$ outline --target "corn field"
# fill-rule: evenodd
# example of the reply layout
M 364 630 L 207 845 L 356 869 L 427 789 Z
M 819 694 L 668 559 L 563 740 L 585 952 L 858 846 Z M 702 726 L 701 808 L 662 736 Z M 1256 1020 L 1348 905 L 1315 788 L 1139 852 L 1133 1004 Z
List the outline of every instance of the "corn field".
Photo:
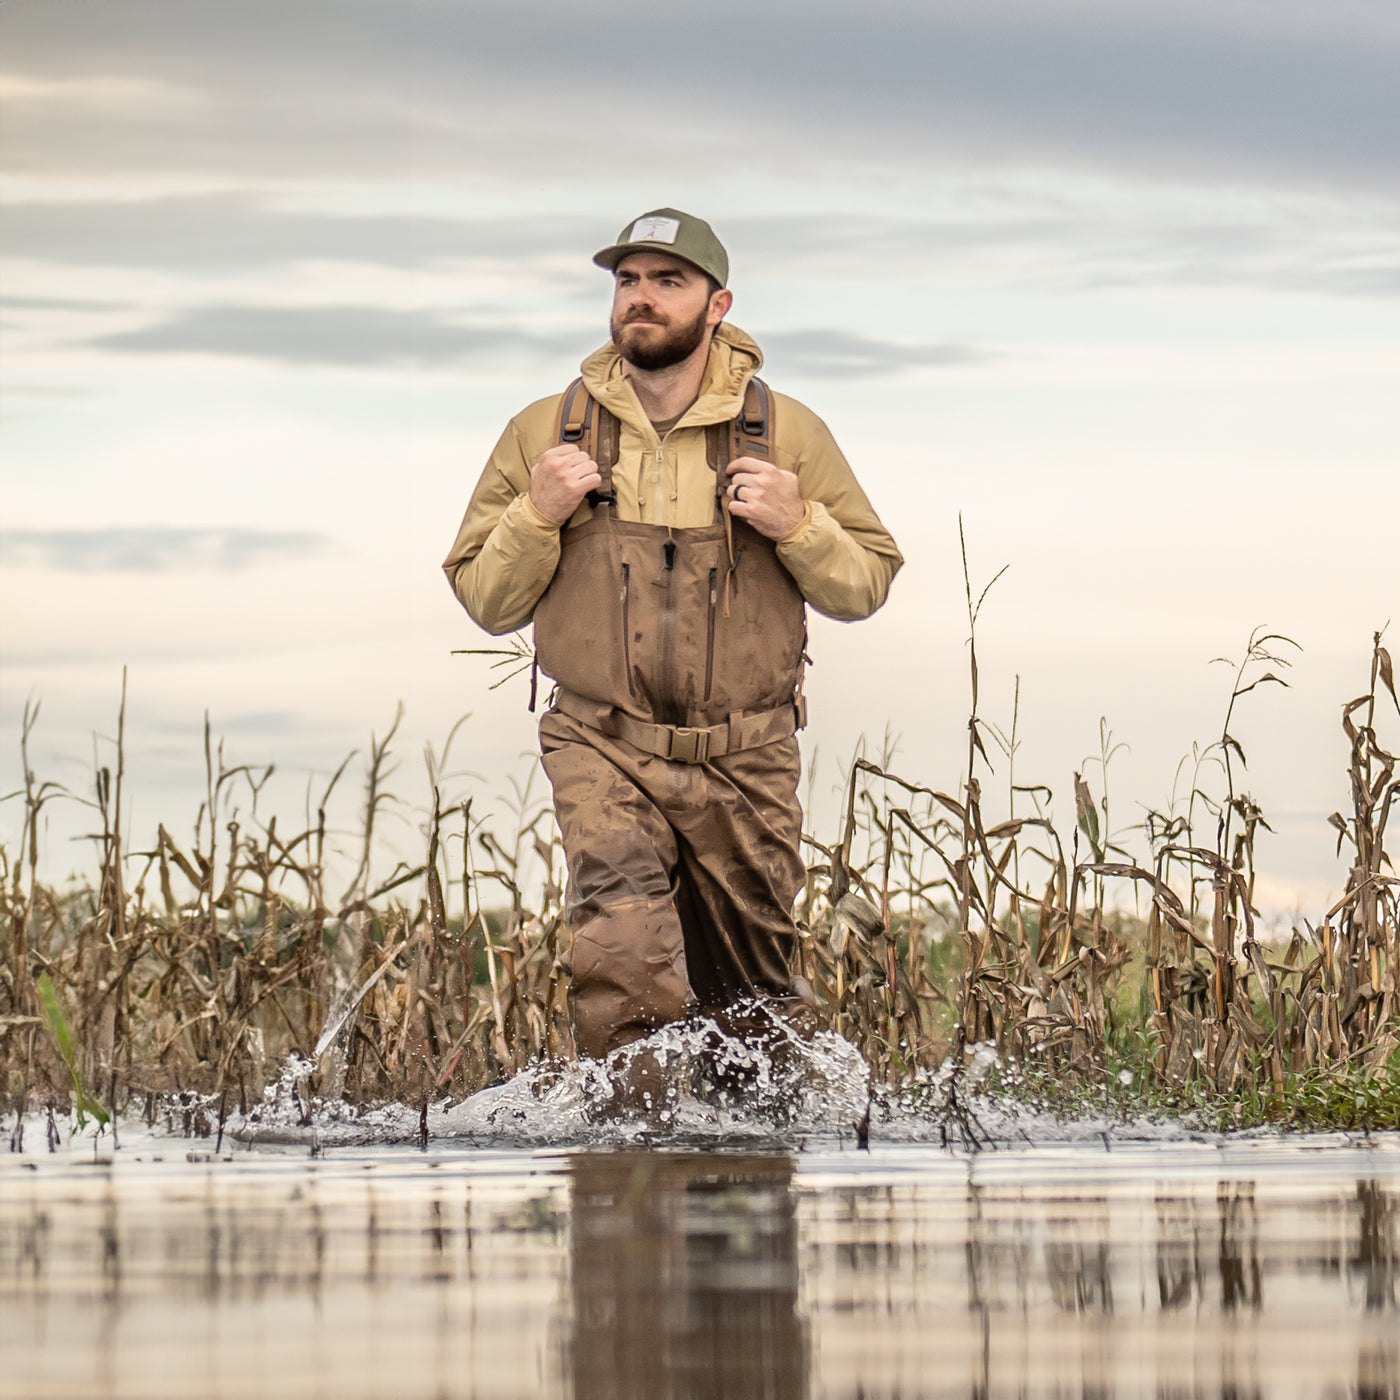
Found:
M 809 875 L 802 911 L 801 968 L 822 990 L 835 1024 L 889 1082 L 977 1043 L 994 1042 L 1002 1059 L 1035 1060 L 1091 1079 L 1101 1076 L 1110 1033 L 1145 1032 L 1154 1079 L 1177 1089 L 1193 1079 L 1224 1095 L 1246 1080 L 1282 1086 L 1287 1072 L 1383 1067 L 1400 1045 L 1400 926 L 1396 876 L 1384 846 L 1387 822 L 1398 788 L 1395 757 L 1377 738 L 1377 706 L 1387 700 L 1397 708 L 1390 657 L 1375 635 L 1368 691 L 1342 708 L 1352 813 L 1329 818 L 1352 858 L 1344 895 L 1314 922 L 1304 919 L 1281 949 L 1259 940 L 1254 905 L 1254 851 L 1264 813 L 1233 782 L 1238 745 L 1226 725 L 1217 744 L 1227 787 L 1217 802 L 1194 787 L 1186 812 L 1149 814 L 1144 826 L 1152 861 L 1142 866 L 1105 842 L 1088 784 L 1076 773 L 1076 824 L 1069 851 L 1049 820 L 1038 812 L 985 826 L 976 777 L 956 796 L 935 792 L 859 759 L 849 779 L 844 829 Z M 1274 674 L 1276 637 L 1255 635 L 1238 670 L 1230 704 Z M 1142 924 L 1115 913 L 1113 890 L 1130 884 L 1148 901 Z M 1216 831 L 1214 846 L 1197 844 L 1196 806 Z
M 1382 1067 L 1400 1042 L 1398 882 L 1384 840 L 1399 781 L 1379 730 L 1399 713 L 1390 655 L 1375 634 L 1367 691 L 1342 705 L 1350 803 L 1330 820 L 1352 861 L 1343 897 L 1279 946 L 1260 939 L 1254 904 L 1254 847 L 1266 816 L 1236 784 L 1244 755 L 1231 730 L 1239 700 L 1288 668 L 1288 639 L 1256 632 L 1239 661 L 1220 738 L 1194 756 L 1187 799 L 1143 822 L 1140 862 L 1108 837 L 1105 802 L 1075 773 L 1073 827 L 1057 829 L 1044 786 L 1010 786 L 1008 816 L 989 825 L 982 815 L 991 743 L 1011 760 L 1018 740 L 979 715 L 975 599 L 967 586 L 972 698 L 964 779 L 946 793 L 862 757 L 850 765 L 837 832 L 805 838 L 811 859 L 798 905 L 794 969 L 815 987 L 828 1026 L 857 1045 L 881 1081 L 900 1085 L 989 1041 L 1005 1061 L 1035 1062 L 1090 1083 L 1103 1077 L 1109 1045 L 1136 1037 L 1156 1084 L 1227 1095 L 1246 1086 L 1283 1085 L 1289 1073 Z M 549 806 L 529 784 L 519 790 L 510 831 L 492 827 L 466 802 L 443 806 L 445 753 L 430 751 L 420 859 L 374 879 L 398 718 L 366 753 L 353 875 L 332 890 L 327 808 L 351 761 L 333 775 L 308 817 L 292 828 L 257 812 L 265 771 L 226 764 L 205 723 L 206 795 L 188 838 L 162 825 L 149 849 L 134 848 L 123 829 L 124 700 L 115 763 L 95 773 L 96 873 L 82 889 L 58 891 L 38 878 L 41 812 L 64 793 L 31 773 L 28 748 L 38 710 L 24 713 L 24 831 L 17 851 L 0 851 L 0 1107 L 21 1111 L 47 1104 L 133 1112 L 184 1092 L 246 1112 L 292 1051 L 315 1062 L 314 1091 L 324 1098 L 412 1103 L 468 1094 L 535 1061 L 571 1058 L 563 856 Z M 1120 912 L 1134 894 L 1145 919 Z

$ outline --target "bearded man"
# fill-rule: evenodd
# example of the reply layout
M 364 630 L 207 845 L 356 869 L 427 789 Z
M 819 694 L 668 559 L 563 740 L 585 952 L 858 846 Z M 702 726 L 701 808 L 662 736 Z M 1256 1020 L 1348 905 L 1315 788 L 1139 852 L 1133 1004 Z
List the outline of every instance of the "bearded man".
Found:
M 537 663 L 557 686 L 538 730 L 568 864 L 572 1019 L 578 1052 L 598 1059 L 671 1021 L 752 998 L 794 999 L 792 906 L 804 879 L 798 785 L 806 606 L 843 621 L 867 617 L 882 604 L 902 559 L 824 424 L 808 409 L 757 380 L 762 354 L 751 338 L 724 320 L 731 307 L 727 254 L 707 222 L 668 207 L 635 219 L 593 262 L 615 274 L 610 343 L 583 361 L 581 381 L 512 418 L 480 477 L 443 569 L 469 615 L 490 634 L 508 633 L 533 620 Z

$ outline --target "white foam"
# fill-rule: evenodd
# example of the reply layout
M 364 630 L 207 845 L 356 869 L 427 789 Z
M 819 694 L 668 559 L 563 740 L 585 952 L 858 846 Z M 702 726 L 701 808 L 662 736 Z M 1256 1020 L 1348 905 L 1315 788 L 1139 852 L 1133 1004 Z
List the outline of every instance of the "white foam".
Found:
M 711 1019 L 672 1024 L 602 1062 L 539 1063 L 466 1099 L 415 1106 L 397 1103 L 366 1106 L 316 1098 L 309 1089 L 314 1063 L 294 1053 L 248 1114 L 230 1113 L 220 1096 L 184 1094 L 163 1100 L 155 1123 L 119 1123 L 122 1144 L 178 1138 L 206 1153 L 217 1143 L 320 1148 L 369 1148 L 399 1144 L 501 1148 L 646 1146 L 799 1148 L 839 1143 L 925 1144 L 963 1150 L 1058 1144 L 1217 1142 L 1222 1136 L 1179 1119 L 1122 1118 L 1105 1110 L 1066 1117 L 1024 1095 L 987 1089 L 997 1062 L 992 1047 L 973 1047 L 968 1055 L 892 1088 L 873 1084 L 868 1066 L 849 1042 L 829 1032 L 805 1038 L 779 1021 L 755 1039 L 733 1037 Z M 63 1154 L 110 1152 L 112 1131 L 75 1134 L 60 1120 Z M 27 1120 L 22 1147 L 26 1154 L 46 1151 L 50 1135 L 45 1119 Z M 999 1082 L 1005 1086 L 1015 1069 L 1001 1064 Z
M 294 1057 L 248 1116 L 229 1119 L 226 1132 L 243 1142 L 367 1145 L 418 1140 L 426 1126 L 428 1140 L 501 1145 L 600 1145 L 667 1140 L 682 1143 L 769 1142 L 796 1143 L 812 1138 L 852 1137 L 872 1102 L 869 1069 L 852 1045 L 837 1036 L 821 1032 L 808 1039 L 776 1022 L 757 1043 L 728 1035 L 712 1020 L 701 1018 L 671 1025 L 613 1055 L 607 1063 L 588 1061 L 535 1065 L 460 1102 L 442 1101 L 423 1110 L 395 1104 L 368 1109 L 316 1100 L 306 1093 L 310 1062 Z

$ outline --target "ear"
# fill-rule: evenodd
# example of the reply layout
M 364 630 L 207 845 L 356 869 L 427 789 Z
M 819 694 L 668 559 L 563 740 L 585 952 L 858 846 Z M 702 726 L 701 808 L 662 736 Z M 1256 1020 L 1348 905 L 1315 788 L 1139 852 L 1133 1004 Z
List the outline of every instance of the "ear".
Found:
M 724 318 L 732 307 L 733 295 L 729 289 L 723 288 L 711 296 L 706 324 L 716 327 Z

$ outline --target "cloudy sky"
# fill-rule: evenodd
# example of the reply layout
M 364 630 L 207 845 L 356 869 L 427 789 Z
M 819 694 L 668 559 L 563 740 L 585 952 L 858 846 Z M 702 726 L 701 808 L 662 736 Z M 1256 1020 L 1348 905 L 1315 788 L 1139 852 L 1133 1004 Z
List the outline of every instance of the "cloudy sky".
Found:
M 1312 912 L 1342 880 L 1324 818 L 1346 800 L 1338 706 L 1365 686 L 1371 633 L 1400 611 L 1400 393 L 1400 10 L 1387 0 L 1046 0 L 1018 3 L 711 3 L 693 18 L 626 0 L 351 0 L 263 3 L 7 0 L 0 7 L 0 486 L 0 792 L 16 786 L 21 709 L 41 699 L 34 766 L 82 793 L 113 729 L 122 665 L 128 666 L 133 829 L 189 828 L 203 788 L 200 729 L 206 708 L 230 762 L 276 763 L 272 795 L 291 805 L 405 703 L 403 790 L 421 797 L 420 747 L 469 711 L 456 754 L 486 802 L 526 775 L 534 731 L 518 684 L 491 691 L 484 663 L 450 653 L 480 643 L 437 572 L 484 456 L 512 411 L 561 387 L 604 333 L 609 284 L 588 258 L 637 212 L 670 203 L 707 216 L 731 250 L 736 320 L 766 347 L 769 378 L 826 417 L 909 559 L 884 612 L 862 626 L 817 625 L 809 745 L 819 826 L 837 770 L 861 736 L 898 735 L 897 769 L 950 791 L 960 780 L 968 693 L 958 512 L 978 584 L 1009 563 L 978 623 L 983 712 L 1006 728 L 1020 677 L 1018 782 L 1046 782 L 1063 803 L 1106 723 L 1126 746 L 1109 767 L 1115 828 L 1169 803 L 1180 758 L 1218 736 L 1231 676 L 1211 658 L 1238 655 L 1259 623 L 1298 640 L 1291 687 L 1247 696 L 1235 725 L 1275 831 L 1262 850 L 1267 901 Z M 79 859 L 67 840 L 88 818 L 55 810 L 47 858 L 56 873 Z M 18 811 L 0 805 L 0 837 L 13 847 Z

